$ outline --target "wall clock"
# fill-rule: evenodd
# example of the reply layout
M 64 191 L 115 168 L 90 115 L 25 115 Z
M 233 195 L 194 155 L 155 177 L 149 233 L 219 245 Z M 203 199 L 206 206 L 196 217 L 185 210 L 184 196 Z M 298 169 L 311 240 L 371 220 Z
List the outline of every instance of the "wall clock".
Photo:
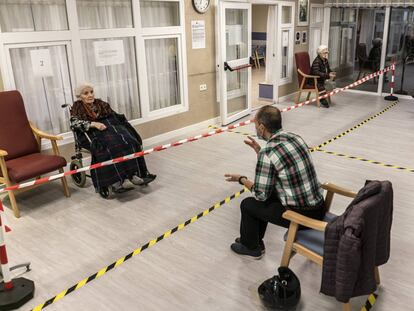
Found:
M 210 5 L 210 0 L 192 0 L 193 6 L 194 8 L 197 12 L 202 14 L 206 13 Z

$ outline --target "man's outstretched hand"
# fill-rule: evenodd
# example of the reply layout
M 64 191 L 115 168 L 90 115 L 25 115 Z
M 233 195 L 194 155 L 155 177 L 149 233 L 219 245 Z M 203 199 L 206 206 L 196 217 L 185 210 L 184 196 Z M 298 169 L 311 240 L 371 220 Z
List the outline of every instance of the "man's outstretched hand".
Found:
M 226 173 L 224 176 L 226 177 L 226 181 L 231 182 L 238 182 L 241 175 L 239 174 L 232 174 Z
M 249 139 L 245 140 L 244 139 L 244 143 L 249 146 L 258 154 L 261 148 L 261 147 L 254 138 L 253 138 L 249 136 L 246 137 Z

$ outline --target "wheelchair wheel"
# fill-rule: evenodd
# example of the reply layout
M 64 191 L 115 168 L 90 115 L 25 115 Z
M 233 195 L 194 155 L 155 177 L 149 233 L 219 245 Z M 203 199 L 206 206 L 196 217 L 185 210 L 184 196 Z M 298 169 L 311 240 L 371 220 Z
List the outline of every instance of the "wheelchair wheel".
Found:
M 86 173 L 84 172 L 81 172 L 71 175 L 72 179 L 76 186 L 80 187 L 80 188 L 84 187 L 84 186 L 86 182 Z M 72 161 L 70 164 L 70 170 L 75 170 L 83 167 L 81 162 L 78 160 L 72 160 Z
M 112 189 L 110 188 L 112 187 L 106 187 L 102 188 L 99 192 L 100 196 L 105 199 L 108 199 L 112 197 L 113 193 Z

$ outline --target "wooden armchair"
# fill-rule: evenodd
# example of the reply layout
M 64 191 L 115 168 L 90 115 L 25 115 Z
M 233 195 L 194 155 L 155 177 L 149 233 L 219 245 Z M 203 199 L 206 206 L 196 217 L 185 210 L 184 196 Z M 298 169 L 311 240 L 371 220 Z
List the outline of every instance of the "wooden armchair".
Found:
M 326 227 L 329 221 L 337 216 L 328 212 L 333 199 L 334 194 L 337 194 L 348 197 L 353 198 L 358 194 L 348 190 L 329 183 L 328 183 L 321 186 L 327 191 L 325 201 L 327 212 L 324 221 L 316 220 L 302 215 L 293 211 L 286 211 L 283 215 L 284 218 L 290 221 L 290 226 L 287 233 L 286 241 L 281 263 L 281 266 L 288 267 L 291 258 L 296 254 L 300 254 L 321 266 L 323 263 L 323 255 L 324 233 Z M 378 266 L 375 269 L 375 279 L 378 285 L 380 281 Z M 343 304 L 343 311 L 351 311 L 351 306 L 349 302 Z M 298 230 L 299 225 L 312 229 L 312 230 Z
M 58 170 L 61 174 L 66 164 L 66 160 L 60 156 L 56 141 L 63 138 L 59 136 L 50 135 L 41 131 L 28 121 L 22 98 L 18 91 L 9 91 L 0 93 L 0 183 L 7 187 L 15 185 L 31 179 L 38 179 L 43 175 Z M 37 186 L 33 186 L 25 188 L 7 191 L 15 217 L 20 218 L 20 212 L 17 206 L 15 195 L 33 188 Z M 52 146 L 54 155 L 48 155 L 40 153 L 41 139 L 50 139 Z M 64 176 L 60 178 L 63 186 L 65 196 L 69 197 L 70 195 L 67 183 Z
M 263 60 L 263 64 L 265 65 L 266 64 L 265 53 L 264 48 L 259 46 L 256 46 L 255 50 L 254 48 L 253 58 L 255 66 L 255 67 L 260 69 L 260 61 Z
M 317 85 L 317 80 L 320 76 L 310 75 L 311 70 L 310 59 L 308 52 L 300 52 L 295 54 L 295 59 L 297 68 L 298 76 L 298 80 L 299 88 L 296 103 L 300 103 L 301 96 L 302 92 L 308 93 L 306 100 L 309 100 L 311 93 L 315 93 L 317 100 L 317 106 L 320 107 L 319 92 Z

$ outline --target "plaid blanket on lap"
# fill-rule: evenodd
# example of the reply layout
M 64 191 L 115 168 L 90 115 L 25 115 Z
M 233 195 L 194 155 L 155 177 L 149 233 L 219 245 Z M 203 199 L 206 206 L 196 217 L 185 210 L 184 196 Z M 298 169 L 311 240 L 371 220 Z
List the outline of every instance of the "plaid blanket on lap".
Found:
M 92 140 L 90 148 L 92 156 L 92 164 L 98 163 L 137 152 L 142 151 L 142 141 L 135 129 L 130 125 L 122 115 L 111 114 L 106 117 L 96 120 L 106 125 L 107 129 L 103 131 L 93 130 Z M 141 177 L 147 173 L 144 157 L 138 158 L 92 170 L 91 174 L 94 186 L 97 192 L 119 181 L 123 182 L 124 180 L 129 178 L 135 174 Z

